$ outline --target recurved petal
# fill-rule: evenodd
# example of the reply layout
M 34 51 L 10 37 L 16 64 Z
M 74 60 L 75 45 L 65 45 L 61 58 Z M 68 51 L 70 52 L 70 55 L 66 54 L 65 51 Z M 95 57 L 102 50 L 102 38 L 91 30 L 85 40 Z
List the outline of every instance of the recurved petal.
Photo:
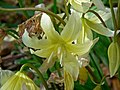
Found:
M 80 34 L 77 40 L 77 41 L 79 44 L 83 44 L 83 43 L 88 41 L 89 40 L 93 40 L 93 35 L 91 30 L 90 27 L 87 26 L 83 18 L 81 18 L 82 22 L 82 31 L 81 29 Z
M 25 29 L 24 35 L 23 33 L 22 39 L 23 43 L 28 47 L 30 47 L 36 49 L 40 49 L 44 48 L 49 47 L 49 45 L 52 43 L 46 39 L 41 39 L 39 40 L 36 36 L 30 37 L 29 36 L 27 31 Z
M 81 22 L 79 14 L 77 12 L 73 12 L 70 17 L 69 20 L 63 30 L 61 34 L 61 38 L 62 37 L 64 41 L 69 42 L 71 42 L 77 38 L 79 33 L 81 29 Z
M 91 48 L 93 44 L 93 41 L 88 41 L 82 44 L 68 44 L 66 45 L 67 49 L 67 51 L 71 52 L 72 53 L 76 54 L 80 56 L 86 54 L 88 51 L 89 53 L 89 51 Z
M 42 17 L 41 18 L 41 26 L 43 30 L 45 33 L 45 34 L 49 40 L 56 42 L 60 39 L 60 36 L 57 31 L 55 31 L 54 27 L 50 18 L 47 14 L 43 13 Z
M 85 19 L 86 25 L 87 25 L 94 31 L 99 34 L 109 37 L 113 37 L 114 35 L 114 31 L 111 30 L 98 23 L 93 23 L 95 22 L 90 21 L 87 19 Z
M 53 51 L 54 53 L 55 47 L 53 44 L 52 46 L 50 46 L 47 48 L 35 51 L 34 51 L 31 49 L 30 48 L 31 53 L 36 55 L 40 57 L 47 58 L 52 54 Z

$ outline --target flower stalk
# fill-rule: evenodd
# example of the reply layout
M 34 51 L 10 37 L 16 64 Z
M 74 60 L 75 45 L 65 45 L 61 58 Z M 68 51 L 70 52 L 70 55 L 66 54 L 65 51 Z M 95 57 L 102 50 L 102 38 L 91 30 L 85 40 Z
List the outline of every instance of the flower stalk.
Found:
M 114 26 L 115 33 L 114 34 L 114 38 L 116 36 L 117 32 L 117 22 L 115 16 L 115 14 L 113 8 L 113 4 L 112 0 L 109 0 L 110 9 L 111 9 L 112 18 Z
M 36 72 L 39 76 L 41 81 L 45 87 L 46 89 L 47 90 L 48 90 L 48 87 L 46 81 L 45 81 L 43 76 L 41 72 L 35 67 L 31 64 L 27 63 L 28 64 L 24 64 L 21 68 L 20 71 L 22 72 L 26 66 L 27 67 L 32 68 L 35 72 L 36 70 Z
M 105 23 L 99 14 L 93 10 L 88 10 L 86 13 L 90 12 L 96 15 L 102 23 L 103 25 L 103 26 L 107 27 Z
M 15 9 L 2 8 L 0 6 L 0 11 L 14 12 L 15 11 L 40 11 L 52 16 L 59 20 L 64 26 L 66 25 L 65 21 L 60 17 L 52 12 L 44 9 L 42 8 L 13 8 Z

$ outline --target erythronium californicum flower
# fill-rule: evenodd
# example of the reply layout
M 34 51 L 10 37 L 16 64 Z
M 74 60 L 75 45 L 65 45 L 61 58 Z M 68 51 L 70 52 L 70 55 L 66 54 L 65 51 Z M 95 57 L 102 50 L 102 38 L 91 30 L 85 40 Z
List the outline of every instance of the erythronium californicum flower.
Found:
M 81 29 L 81 20 L 77 17 L 79 17 L 79 14 L 75 13 L 72 13 L 66 25 L 63 29 L 63 30 L 60 34 L 55 30 L 50 18 L 47 14 L 43 13 L 41 20 L 41 27 L 42 27 L 44 32 L 45 32 L 46 39 L 44 38 L 43 38 L 39 40 L 36 36 L 30 37 L 29 36 L 27 31 L 25 29 L 25 31 L 22 37 L 23 43 L 27 46 L 36 49 L 36 51 L 33 51 L 31 48 L 31 53 L 32 53 L 38 56 L 42 57 L 47 58 L 47 63 L 45 64 L 49 63 L 54 62 L 53 58 L 57 56 L 60 61 L 60 63 L 63 67 L 64 65 L 64 74 L 65 90 L 72 90 L 74 85 L 74 83 L 73 81 L 77 80 L 79 72 L 79 65 L 78 61 L 75 56 L 75 55 L 79 55 L 80 56 L 88 52 L 93 44 L 93 41 L 89 41 L 85 43 L 81 44 L 74 43 L 75 40 L 77 39 Z
M 91 0 L 68 0 L 68 4 L 69 2 L 73 7 L 74 9 L 82 13 L 84 13 L 88 11 L 92 4 L 90 1 Z
M 79 14 L 79 18 L 81 19 L 82 25 L 81 24 L 82 28 L 82 31 L 81 29 L 80 34 L 78 39 L 78 43 L 83 43 L 90 40 L 93 40 L 93 35 L 91 30 L 92 30 L 99 34 L 109 37 L 113 37 L 114 35 L 114 31 L 113 31 L 106 27 L 101 24 L 101 22 L 97 16 L 92 13 L 87 13 L 83 16 L 85 17 L 82 17 L 82 13 L 80 13 L 72 9 L 71 8 L 71 12 L 75 12 Z M 109 12 L 106 12 L 99 10 L 97 11 L 96 11 L 101 17 L 104 21 L 107 21 L 110 17 L 111 19 L 111 16 Z
M 17 72 L 17 73 L 7 80 L 5 84 L 0 88 L 0 90 L 40 90 L 40 88 L 38 88 L 32 80 L 22 72 L 20 71 Z

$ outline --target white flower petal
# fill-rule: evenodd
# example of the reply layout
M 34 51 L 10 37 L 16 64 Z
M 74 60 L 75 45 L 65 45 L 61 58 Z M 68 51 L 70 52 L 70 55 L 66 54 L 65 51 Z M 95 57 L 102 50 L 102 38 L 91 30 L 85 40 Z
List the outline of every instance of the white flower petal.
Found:
M 36 36 L 30 37 L 29 36 L 27 31 L 25 29 L 24 35 L 23 33 L 22 39 L 23 43 L 28 47 L 30 47 L 36 49 L 40 49 L 48 47 L 48 45 L 52 44 L 46 39 L 41 39 L 39 40 Z
M 92 44 L 93 46 L 93 41 L 90 41 L 86 42 L 82 44 L 66 44 L 67 50 L 72 53 L 77 54 L 80 56 L 86 54 L 88 51 L 89 53 L 89 49 L 90 51 Z
M 34 51 L 31 49 L 30 48 L 31 53 L 44 58 L 49 58 L 49 57 L 54 50 L 55 50 L 55 46 L 53 45 L 54 46 L 50 46 L 47 48 L 35 51 Z
M 54 27 L 50 18 L 47 14 L 43 13 L 42 17 L 41 18 L 41 26 L 43 30 L 45 33 L 45 34 L 48 38 L 50 40 L 54 42 L 56 42 L 60 40 L 60 36 L 58 32 L 56 31 L 55 31 Z
M 73 7 L 74 9 L 82 13 L 84 13 L 88 11 L 92 3 L 91 4 L 90 0 L 69 0 L 69 2 Z
M 69 42 L 71 42 L 77 38 L 81 29 L 81 21 L 79 17 L 80 17 L 78 13 L 74 12 L 73 12 L 69 19 L 69 20 L 63 30 L 61 34 L 61 38 L 62 37 L 64 41 Z
M 88 25 L 91 29 L 99 34 L 109 37 L 113 37 L 114 35 L 114 31 L 111 30 L 98 23 L 93 23 L 95 22 L 90 21 L 87 19 L 85 19 L 86 25 Z
M 69 75 L 70 73 L 75 81 L 76 81 L 78 77 L 79 71 L 79 64 L 75 57 L 71 54 L 69 53 L 67 53 L 67 54 L 63 59 L 64 66 L 63 64 L 64 68 L 64 70 L 68 72 L 69 72 Z

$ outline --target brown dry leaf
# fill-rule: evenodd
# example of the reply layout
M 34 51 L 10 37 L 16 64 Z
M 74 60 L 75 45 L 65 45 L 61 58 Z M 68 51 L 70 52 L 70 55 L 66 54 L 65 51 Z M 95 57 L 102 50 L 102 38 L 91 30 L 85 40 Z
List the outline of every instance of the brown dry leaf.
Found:
M 0 56 L 5 56 L 9 54 L 10 54 L 14 47 L 13 43 L 12 42 L 4 41 L 0 46 L 1 47 L 0 52 Z
M 42 14 L 37 14 L 35 15 L 29 19 L 18 26 L 19 30 L 19 33 L 20 37 L 23 35 L 25 28 L 28 32 L 30 37 L 36 35 L 39 37 L 42 33 L 43 31 L 40 25 L 40 21 L 41 17 Z
M 49 83 L 62 84 L 64 82 L 64 78 L 63 77 L 59 77 L 57 73 L 55 72 L 51 73 L 51 74 L 48 80 L 48 84 Z
M 2 44 L 3 40 L 6 35 L 6 32 L 2 29 L 0 29 L 0 46 Z

